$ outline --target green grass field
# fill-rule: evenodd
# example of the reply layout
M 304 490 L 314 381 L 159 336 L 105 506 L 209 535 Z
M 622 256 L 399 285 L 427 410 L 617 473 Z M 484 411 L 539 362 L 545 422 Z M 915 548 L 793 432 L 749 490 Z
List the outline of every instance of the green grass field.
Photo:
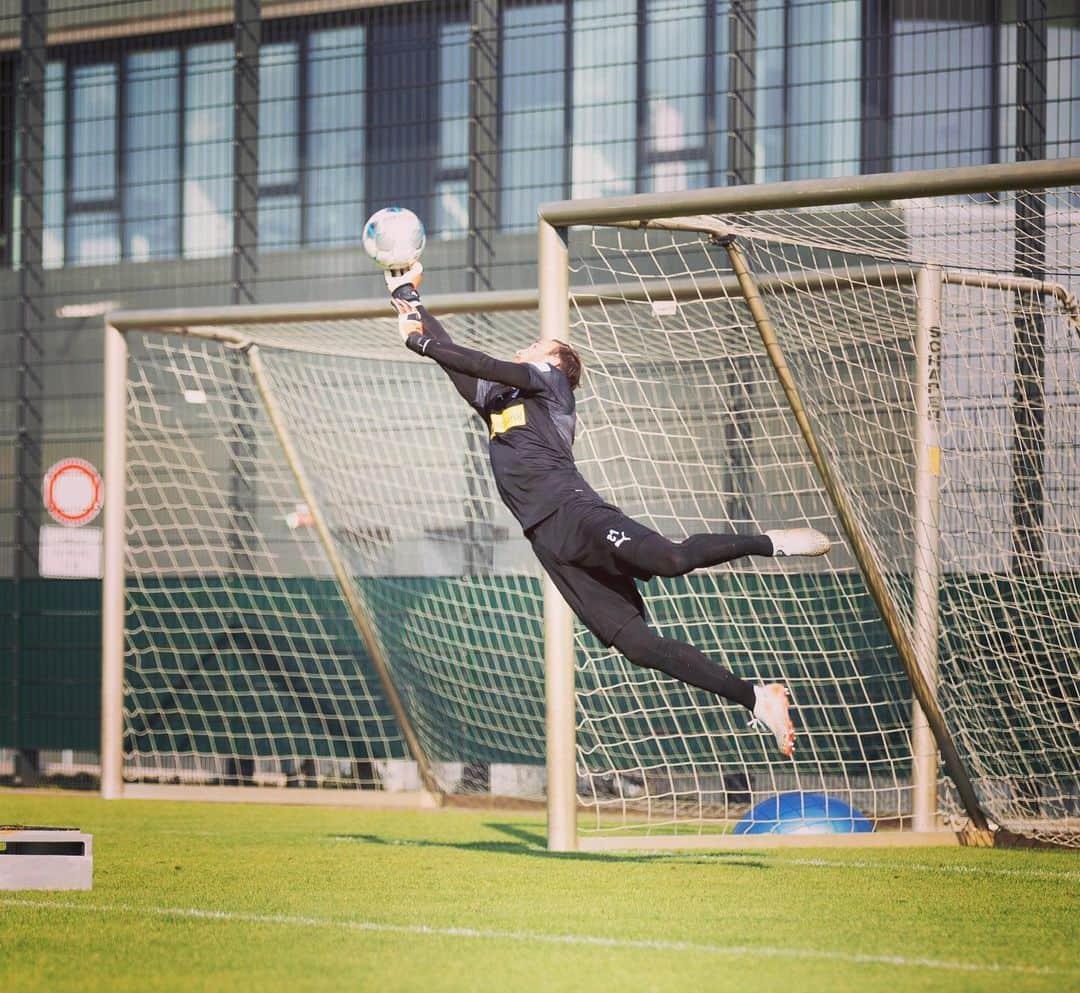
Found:
M 542 817 L 501 812 L 366 812 L 342 809 L 104 801 L 86 795 L 0 793 L 0 822 L 79 826 L 95 835 L 95 883 L 92 892 L 0 892 L 0 988 L 4 993 L 121 991 L 423 991 L 759 991 L 1054 990 L 1080 990 L 1080 860 L 1071 852 L 958 849 L 818 850 L 705 854 L 550 855 L 544 850 Z

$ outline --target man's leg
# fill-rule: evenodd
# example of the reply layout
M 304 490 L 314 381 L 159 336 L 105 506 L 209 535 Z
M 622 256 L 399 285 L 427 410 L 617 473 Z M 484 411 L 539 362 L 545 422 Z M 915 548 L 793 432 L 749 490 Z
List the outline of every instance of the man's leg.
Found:
M 702 653 L 691 645 L 671 639 L 662 638 L 649 628 L 643 618 L 637 617 L 628 622 L 616 635 L 612 645 L 634 664 L 663 672 L 683 682 L 740 704 L 752 713 L 756 721 L 765 726 L 774 736 L 780 752 L 789 758 L 793 753 L 795 734 L 789 713 L 786 688 L 780 684 L 755 686 L 741 679 L 722 666 L 712 662 Z
M 667 577 L 680 576 L 697 569 L 721 564 L 750 555 L 770 556 L 774 553 L 771 539 L 765 535 L 705 534 L 694 535 L 681 542 L 674 542 L 657 533 L 650 533 L 639 542 L 627 541 L 615 549 L 615 555 L 639 573 Z
M 804 529 L 770 531 L 760 535 L 745 535 L 704 533 L 691 536 L 681 542 L 674 542 L 654 532 L 646 534 L 638 541 L 626 540 L 614 548 L 616 557 L 629 565 L 639 574 L 669 577 L 681 576 L 694 570 L 722 564 L 747 556 L 821 555 L 828 551 L 830 544 L 827 538 L 815 529 Z
M 711 661 L 702 653 L 691 645 L 672 639 L 661 638 L 641 617 L 630 620 L 616 635 L 612 645 L 634 664 L 663 672 L 681 681 L 738 703 L 753 712 L 755 704 L 755 688 L 722 666 Z

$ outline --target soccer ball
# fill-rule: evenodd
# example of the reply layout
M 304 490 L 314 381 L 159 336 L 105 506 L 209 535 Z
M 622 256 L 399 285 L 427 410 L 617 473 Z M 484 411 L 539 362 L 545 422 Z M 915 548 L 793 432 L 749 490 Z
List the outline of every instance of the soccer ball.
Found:
M 370 217 L 364 226 L 362 240 L 364 250 L 377 265 L 390 269 L 406 269 L 420 257 L 426 242 L 424 227 L 418 217 L 411 211 L 405 208 L 394 206 L 381 209 Z

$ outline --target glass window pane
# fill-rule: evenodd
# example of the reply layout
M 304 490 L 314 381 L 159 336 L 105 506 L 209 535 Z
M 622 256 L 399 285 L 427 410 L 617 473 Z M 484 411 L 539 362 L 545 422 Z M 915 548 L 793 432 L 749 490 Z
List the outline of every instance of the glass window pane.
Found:
M 991 148 L 992 76 L 992 29 L 991 25 L 944 18 L 938 19 L 902 19 L 895 22 L 893 44 L 893 88 L 892 167 L 895 171 L 980 164 L 991 161 L 995 150 Z
M 467 184 L 465 180 L 441 181 L 436 184 L 435 209 L 435 221 L 437 238 L 444 239 L 465 237 L 468 230 L 468 203 Z
M 43 265 L 47 268 L 57 268 L 64 264 L 64 184 L 65 132 L 65 65 L 60 62 L 49 62 L 46 69 L 45 115 L 44 132 L 43 235 Z
M 537 207 L 540 203 L 564 198 L 564 150 L 566 141 L 565 84 L 565 6 L 559 2 L 503 8 L 503 22 L 500 193 L 500 220 L 502 228 L 512 230 L 535 229 Z
M 120 262 L 120 242 L 118 218 L 115 210 L 73 213 L 69 216 L 68 235 L 68 248 L 67 265 L 101 265 L 114 264 Z
M 186 258 L 228 254 L 232 244 L 233 68 L 232 46 L 227 42 L 196 45 L 188 49 L 186 59 L 184 134 L 185 139 L 183 253 Z
M 259 250 L 281 250 L 299 248 L 301 243 L 300 198 L 298 194 L 286 195 L 262 195 L 259 199 Z
M 362 233 L 364 194 L 364 31 L 362 26 L 312 32 L 309 41 L 308 92 L 308 159 L 305 179 L 308 208 L 306 241 L 310 244 L 331 246 L 359 242 Z
M 466 169 L 468 161 L 468 92 L 469 38 L 468 25 L 460 22 L 442 25 L 440 32 L 439 63 L 439 96 L 440 132 L 439 165 L 442 170 Z
M 179 169 L 178 150 L 180 94 L 179 85 L 179 54 L 175 48 L 130 54 L 127 58 L 125 71 L 127 79 L 125 121 L 125 182 L 123 191 L 124 255 L 134 261 L 177 256 L 179 246 Z
M 647 152 L 671 152 L 689 148 L 700 148 L 704 143 L 705 121 L 705 24 L 706 10 L 704 0 L 648 0 L 646 7 L 646 50 Z
M 1062 158 L 1080 155 L 1080 12 L 1070 15 L 1057 17 L 1047 26 L 1047 97 L 1046 158 Z
M 782 180 L 784 176 L 785 36 L 783 4 L 770 4 L 759 7 L 756 16 L 757 44 L 755 59 L 756 92 L 754 142 L 755 181 L 761 183 Z
M 262 45 L 259 55 L 259 188 L 297 184 L 299 169 L 299 108 L 298 91 L 299 69 L 299 45 L 295 42 Z
M 636 152 L 637 18 L 634 0 L 574 0 L 573 83 L 574 102 L 573 119 L 572 194 L 574 198 L 629 194 L 635 189 Z
M 858 173 L 860 165 L 860 25 L 861 21 L 860 0 L 835 0 L 827 5 L 814 0 L 803 0 L 790 7 L 788 110 L 787 178 L 804 178 Z
M 703 159 L 660 161 L 650 166 L 646 171 L 644 187 L 644 192 L 674 192 L 705 187 L 708 183 L 708 162 Z
M 74 203 L 111 200 L 116 194 L 116 161 L 117 127 L 116 118 L 117 72 L 115 63 L 75 66 L 71 74 L 72 137 L 70 198 Z

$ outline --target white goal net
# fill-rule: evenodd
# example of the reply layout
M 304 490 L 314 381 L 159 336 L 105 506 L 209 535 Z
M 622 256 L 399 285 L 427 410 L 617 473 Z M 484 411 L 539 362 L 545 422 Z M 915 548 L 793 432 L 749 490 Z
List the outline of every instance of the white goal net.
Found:
M 794 763 L 778 763 L 736 710 L 631 664 L 582 636 L 578 641 L 578 760 L 592 780 L 590 831 L 639 833 L 642 821 L 674 830 L 716 831 L 756 801 L 784 791 L 824 792 L 847 801 L 875 822 L 908 826 L 914 813 L 911 684 L 899 651 L 906 646 L 928 683 L 979 807 L 991 825 L 1055 842 L 1076 843 L 1080 819 L 1080 307 L 1080 198 L 1074 188 L 670 218 L 591 227 L 587 239 L 570 242 L 571 282 L 649 286 L 648 301 L 606 297 L 603 312 L 571 308 L 571 334 L 589 369 L 583 461 L 612 501 L 674 538 L 705 530 L 757 531 L 788 524 L 820 528 L 837 543 L 827 558 L 799 563 L 752 560 L 652 586 L 648 605 L 665 633 L 690 641 L 749 679 L 789 683 L 800 730 Z M 762 340 L 767 335 L 784 363 L 810 438 Z M 961 822 L 966 814 L 942 768 L 940 806 Z M 917 354 L 921 310 L 927 354 Z M 831 492 L 810 446 L 834 478 Z M 883 605 L 896 620 L 896 631 L 884 624 Z
M 752 681 L 781 679 L 791 687 L 799 736 L 794 762 L 781 761 L 739 708 L 627 662 L 579 628 L 576 637 L 576 773 L 580 831 L 597 835 L 716 834 L 778 792 L 825 792 L 860 811 L 878 828 L 912 826 L 914 697 L 896 634 L 883 619 L 883 601 L 916 654 L 983 811 L 993 823 L 1049 840 L 1073 840 L 1080 815 L 1080 450 L 1079 197 L 1065 189 L 701 216 L 640 229 L 596 225 L 572 240 L 570 337 L 585 361 L 576 452 L 581 471 L 605 497 L 668 536 L 811 525 L 834 538 L 832 554 L 820 560 L 747 560 L 645 587 L 652 622 Z M 491 484 L 484 428 L 434 365 L 401 349 L 390 312 L 363 307 L 311 317 L 161 315 L 119 320 L 126 344 L 122 779 L 127 783 L 237 784 L 385 793 L 413 789 L 540 798 L 544 795 L 544 616 L 538 565 Z M 457 341 L 505 356 L 537 336 L 535 304 L 480 295 L 435 311 Z M 756 291 L 834 485 L 827 487 L 748 303 L 747 286 Z M 924 324 L 935 353 L 929 393 L 918 383 L 917 329 L 930 285 L 941 305 Z M 939 436 L 930 464 L 917 459 L 921 388 Z M 945 772 L 933 772 L 944 816 L 966 816 Z M 929 472 L 935 481 L 929 512 L 919 510 Z

